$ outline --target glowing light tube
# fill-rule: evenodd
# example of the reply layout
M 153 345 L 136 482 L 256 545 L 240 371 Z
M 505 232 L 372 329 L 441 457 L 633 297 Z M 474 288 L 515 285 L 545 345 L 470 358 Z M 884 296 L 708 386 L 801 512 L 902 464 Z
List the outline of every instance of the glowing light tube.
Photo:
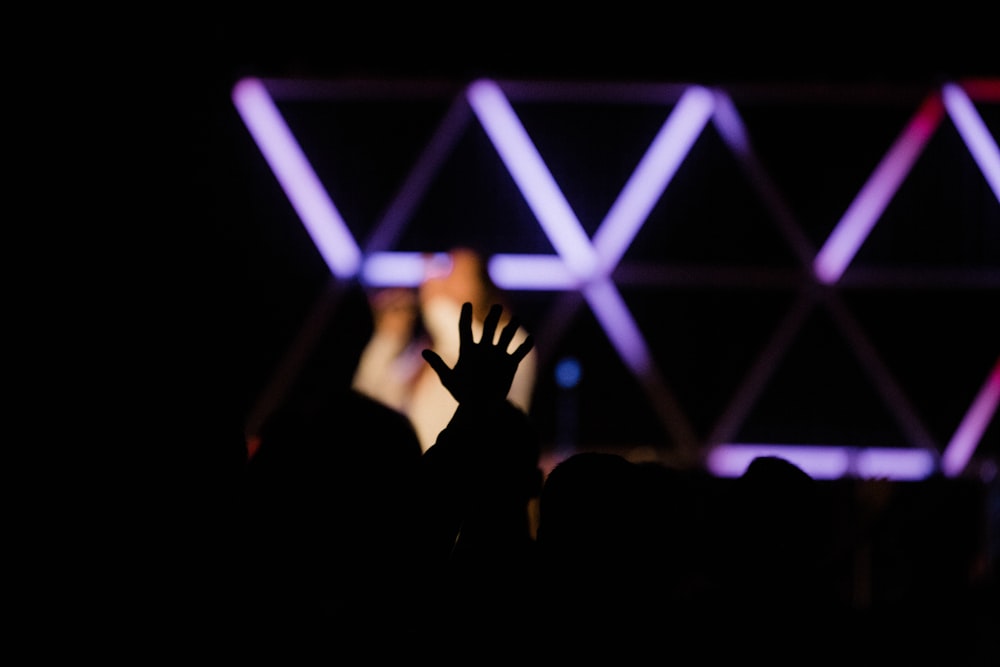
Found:
M 601 224 L 594 236 L 594 247 L 602 260 L 606 271 L 611 269 L 618 263 L 693 145 L 710 119 L 713 111 L 714 97 L 707 89 L 695 86 L 685 92 L 660 130 Z
M 364 261 L 361 273 L 361 279 L 366 285 L 374 287 L 418 287 L 426 277 L 427 265 L 427 254 L 419 252 L 396 252 L 378 252 L 369 254 Z
M 584 279 L 593 275 L 597 266 L 597 257 L 576 216 L 500 88 L 494 81 L 478 80 L 470 85 L 467 91 L 469 102 L 487 134 L 552 244 L 574 274 Z
M 714 474 L 721 477 L 738 477 L 743 474 L 753 459 L 759 456 L 778 456 L 794 463 L 815 479 L 834 479 L 842 477 L 847 472 L 849 464 L 847 451 L 843 448 L 823 446 L 794 445 L 740 444 L 721 444 L 712 448 L 706 459 L 707 468 Z
M 610 280 L 603 280 L 586 287 L 583 293 L 595 316 L 621 358 L 634 373 L 641 376 L 649 372 L 652 367 L 651 355 L 640 332 L 620 295 Z
M 260 79 L 245 78 L 236 83 L 232 91 L 232 99 L 237 110 L 300 218 L 318 250 L 333 274 L 340 278 L 353 278 L 361 266 L 361 252 L 343 219 L 321 183 Z
M 711 448 L 706 458 L 707 469 L 713 474 L 720 477 L 740 477 L 752 460 L 759 456 L 777 456 L 785 459 L 796 465 L 815 479 L 836 479 L 851 476 L 908 481 L 916 481 L 924 479 L 934 472 L 936 465 L 935 457 L 927 449 L 903 448 L 863 448 L 815 445 L 752 444 L 721 444 Z
M 859 449 L 854 460 L 853 475 L 863 479 L 888 479 L 908 481 L 924 480 L 937 470 L 937 459 L 931 451 L 923 449 L 871 448 Z
M 488 268 L 490 276 L 494 283 L 503 289 L 520 290 L 572 290 L 580 287 L 580 279 L 567 268 L 561 257 L 553 255 L 529 255 L 497 253 L 490 258 Z
M 948 84 L 942 87 L 943 102 L 960 135 L 986 179 L 996 197 L 1000 202 L 1000 149 L 965 91 L 958 84 Z
M 818 280 L 825 284 L 832 284 L 838 281 L 854 257 L 938 126 L 943 116 L 943 108 L 940 98 L 935 95 L 927 99 L 875 170 L 851 204 L 815 258 L 812 268 Z
M 992 370 L 944 451 L 942 455 L 942 471 L 946 476 L 953 477 L 962 473 L 972 456 L 981 438 L 1000 403 L 1000 358 Z

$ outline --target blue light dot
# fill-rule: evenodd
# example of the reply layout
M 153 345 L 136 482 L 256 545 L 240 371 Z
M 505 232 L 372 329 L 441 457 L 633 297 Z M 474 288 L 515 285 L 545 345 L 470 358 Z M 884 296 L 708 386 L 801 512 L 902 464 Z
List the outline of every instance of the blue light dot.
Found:
M 558 363 L 555 369 L 555 378 L 557 385 L 563 388 L 571 388 L 575 386 L 579 383 L 582 373 L 581 364 L 574 358 L 565 358 Z

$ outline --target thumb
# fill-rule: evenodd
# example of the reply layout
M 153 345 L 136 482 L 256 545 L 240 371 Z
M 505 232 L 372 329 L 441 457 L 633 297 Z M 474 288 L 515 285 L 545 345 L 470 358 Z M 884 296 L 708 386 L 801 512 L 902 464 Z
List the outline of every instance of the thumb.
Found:
M 443 382 L 450 371 L 447 365 L 438 353 L 430 349 L 424 349 L 421 353 L 423 357 Z

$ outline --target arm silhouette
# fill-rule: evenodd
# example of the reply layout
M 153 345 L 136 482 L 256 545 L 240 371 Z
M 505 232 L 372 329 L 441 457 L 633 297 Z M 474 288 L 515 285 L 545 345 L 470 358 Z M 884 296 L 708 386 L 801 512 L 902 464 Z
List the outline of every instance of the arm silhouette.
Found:
M 504 558 L 505 569 L 511 566 L 530 538 L 527 510 L 529 500 L 537 495 L 541 484 L 541 472 L 538 466 L 539 440 L 528 415 L 506 398 L 519 364 L 533 347 L 533 338 L 529 335 L 511 351 L 507 349 L 520 325 L 514 317 L 497 333 L 503 307 L 497 303 L 489 309 L 480 339 L 474 340 L 472 324 L 472 303 L 466 302 L 462 307 L 459 320 L 460 350 L 454 366 L 450 367 L 432 350 L 424 350 L 423 356 L 458 403 L 452 418 L 423 457 L 423 482 L 429 522 L 437 555 L 433 557 L 439 564 L 461 562 L 463 567 L 471 566 L 477 571 L 490 569 L 485 562 Z

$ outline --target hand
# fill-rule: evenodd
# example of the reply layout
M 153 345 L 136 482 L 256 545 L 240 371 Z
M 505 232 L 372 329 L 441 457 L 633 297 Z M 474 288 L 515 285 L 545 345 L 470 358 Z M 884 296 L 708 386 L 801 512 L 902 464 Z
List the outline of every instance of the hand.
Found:
M 370 301 L 372 309 L 375 330 L 378 334 L 391 337 L 403 341 L 408 341 L 413 334 L 418 314 L 417 296 L 414 291 L 406 288 L 388 288 L 379 291 L 372 296 Z
M 518 365 L 533 347 L 534 341 L 530 334 L 513 352 L 508 353 L 507 349 L 519 328 L 518 318 L 513 317 L 501 331 L 496 343 L 494 338 L 503 308 L 500 304 L 492 305 L 484 321 L 482 337 L 478 343 L 473 340 L 472 325 L 472 302 L 466 302 L 462 305 L 459 322 L 459 355 L 454 367 L 450 368 L 437 353 L 430 349 L 424 349 L 421 354 L 436 373 L 444 386 L 460 404 L 474 404 L 483 405 L 505 401 L 511 387 Z

